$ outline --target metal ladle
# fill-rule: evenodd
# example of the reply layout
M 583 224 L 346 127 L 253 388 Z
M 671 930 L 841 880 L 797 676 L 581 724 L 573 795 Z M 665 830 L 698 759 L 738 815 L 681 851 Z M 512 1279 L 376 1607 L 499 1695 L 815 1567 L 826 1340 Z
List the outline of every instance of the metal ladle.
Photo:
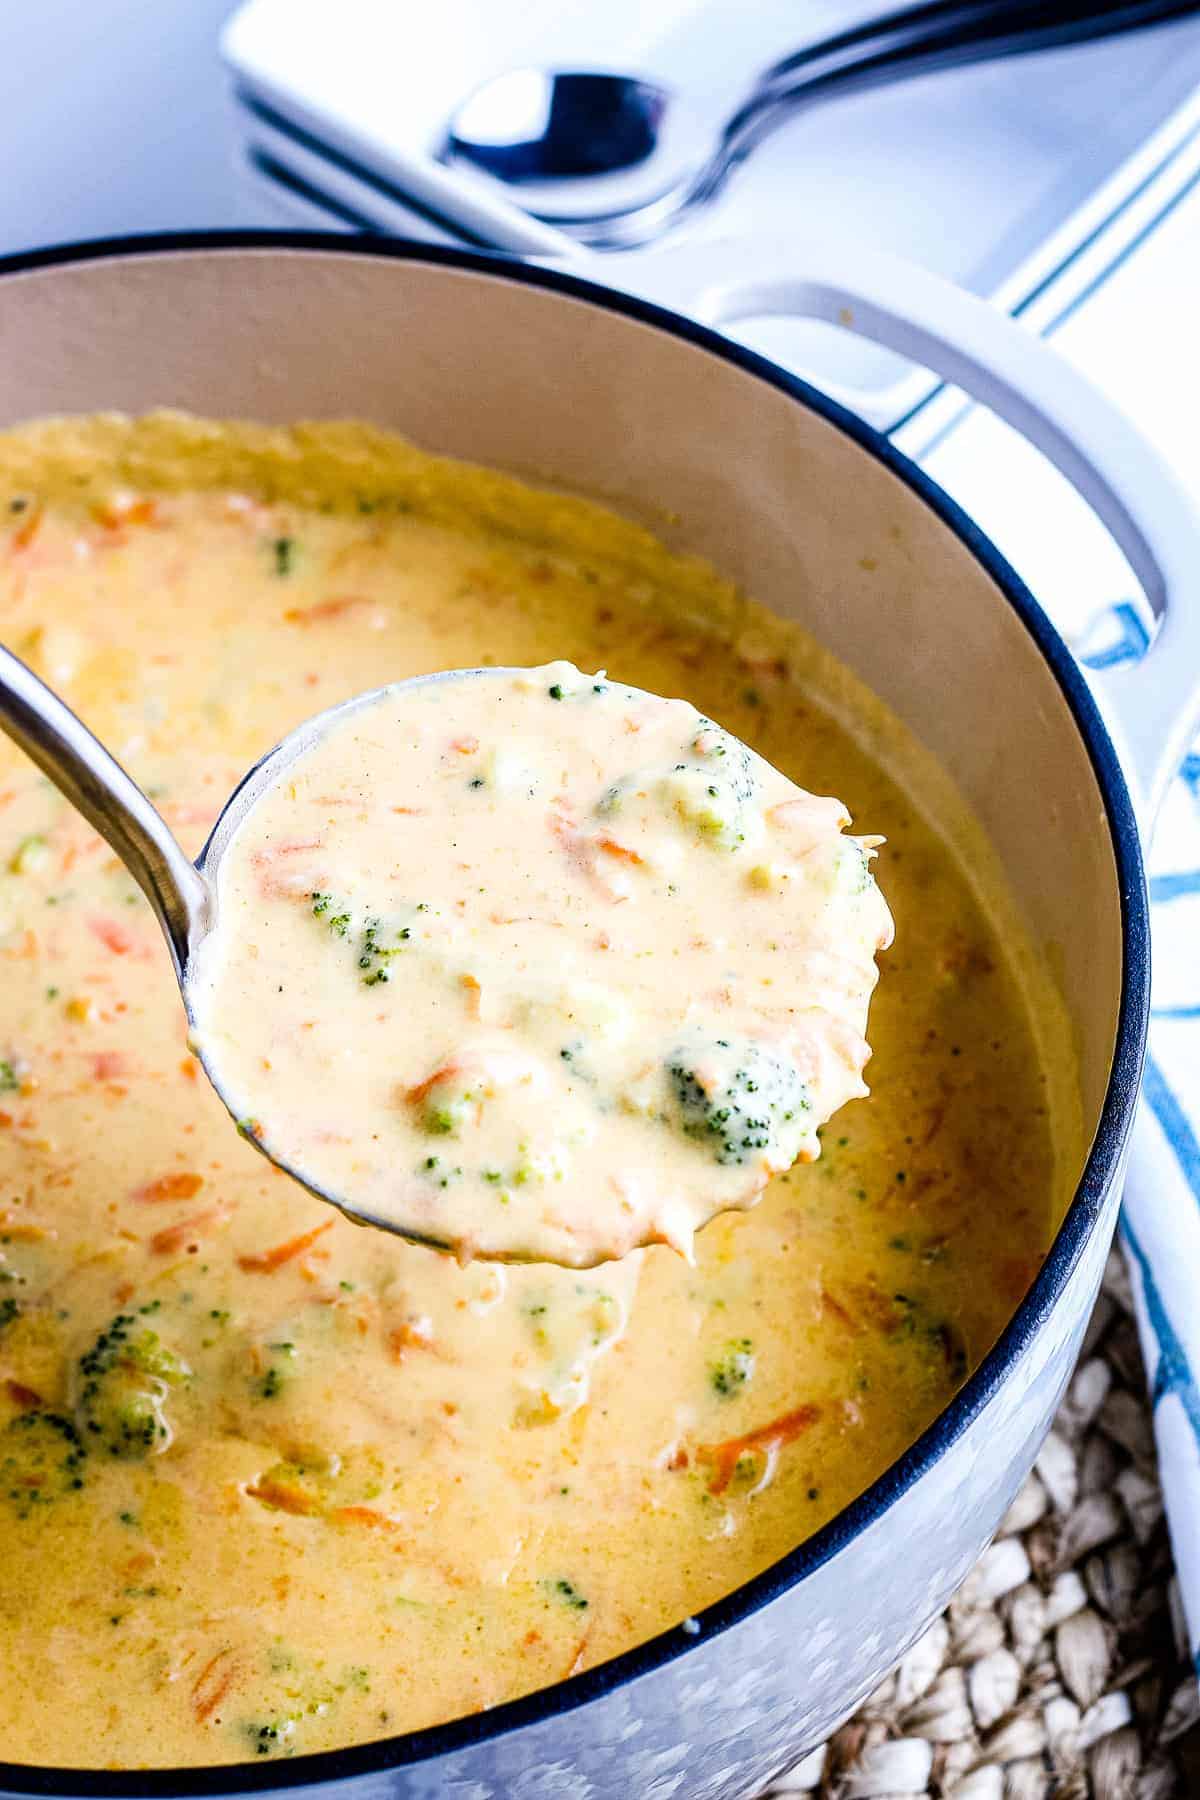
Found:
M 377 704 L 382 693 L 448 681 L 515 672 L 497 668 L 433 673 L 362 694 L 303 721 L 250 770 L 225 803 L 200 855 L 193 864 L 147 796 L 65 702 L 8 649 L 0 645 L 0 726 L 111 846 L 146 895 L 164 931 L 189 1019 L 188 971 L 201 945 L 215 925 L 219 865 L 241 824 L 262 795 L 336 723 L 357 710 Z M 359 1213 L 343 1197 L 324 1190 L 286 1160 L 251 1138 L 263 1154 L 316 1195 L 354 1218 L 423 1243 L 434 1241 L 394 1222 Z M 212 1085 L 234 1119 L 239 1111 L 200 1047 L 199 1058 Z M 453 1240 L 437 1240 L 436 1248 L 455 1249 Z
M 628 249 L 660 237 L 713 199 L 739 164 L 787 118 L 810 104 L 934 70 L 1107 37 L 1194 13 L 1194 0 L 1107 0 L 1085 5 L 1076 0 L 927 0 L 833 34 L 777 62 L 759 75 L 749 93 L 725 122 L 717 127 L 671 89 L 639 75 L 528 68 L 507 72 L 484 83 L 457 109 L 440 151 L 441 161 L 482 171 L 509 187 L 526 208 L 596 250 Z

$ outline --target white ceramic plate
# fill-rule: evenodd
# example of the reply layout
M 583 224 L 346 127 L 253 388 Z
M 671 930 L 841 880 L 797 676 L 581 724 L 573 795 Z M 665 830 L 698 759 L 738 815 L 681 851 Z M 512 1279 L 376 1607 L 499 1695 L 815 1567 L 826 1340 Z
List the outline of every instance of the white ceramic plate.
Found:
M 1200 140 L 1200 18 L 1114 41 L 919 78 L 901 86 L 843 100 L 790 122 L 758 151 L 692 235 L 758 234 L 777 245 L 782 267 L 801 268 L 806 234 L 826 240 L 835 233 L 906 256 L 1015 312 L 1033 304 L 1179 154 Z M 420 11 L 379 0 L 248 0 L 224 32 L 223 50 L 239 95 L 238 132 L 257 162 L 345 209 L 344 223 L 412 231 L 431 237 L 453 235 L 531 254 L 580 255 L 558 230 L 533 220 L 488 179 L 446 170 L 435 159 L 441 133 L 456 100 L 488 75 L 529 60 L 633 68 L 673 81 L 719 113 L 756 69 L 796 45 L 795 7 L 779 0 L 747 8 L 737 0 L 610 1 L 602 10 L 582 0 L 524 0 L 523 5 L 454 0 Z M 926 401 L 936 385 L 891 356 L 818 324 L 758 320 L 739 323 L 733 333 L 833 391 L 875 422 L 893 427 Z M 812 36 L 873 10 L 859 0 L 811 0 L 804 17 Z M 1053 303 L 1070 303 L 1069 282 Z

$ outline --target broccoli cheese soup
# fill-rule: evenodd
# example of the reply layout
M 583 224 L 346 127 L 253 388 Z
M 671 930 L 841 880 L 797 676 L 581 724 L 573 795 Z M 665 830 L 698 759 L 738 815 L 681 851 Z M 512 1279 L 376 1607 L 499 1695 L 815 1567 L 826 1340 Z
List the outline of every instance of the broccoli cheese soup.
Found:
M 783 1555 L 880 1474 L 943 1408 L 1009 1319 L 1048 1247 L 1081 1161 L 1067 1022 L 982 838 L 943 777 L 896 722 L 810 639 L 609 511 L 440 460 L 366 427 L 335 424 L 280 430 L 162 417 L 50 422 L 0 437 L 0 611 L 4 636 L 114 749 L 194 854 L 245 768 L 301 720 L 356 693 L 434 669 L 571 663 L 654 693 L 681 694 L 810 793 L 839 795 L 862 833 L 886 835 L 878 868 L 897 926 L 871 1009 L 871 1099 L 850 1101 L 820 1133 L 821 1157 L 774 1176 L 754 1211 L 723 1214 L 696 1237 L 693 1266 L 663 1244 L 591 1269 L 470 1263 L 344 1221 L 240 1141 L 198 1067 L 157 921 L 109 849 L 14 749 L 0 750 L 0 1758 L 128 1769 L 286 1757 L 419 1728 L 567 1678 L 685 1619 Z M 375 900 L 318 883 L 313 867 L 288 918 L 342 971 L 329 917 Z M 464 1159 L 452 1130 L 427 1154 Z
M 874 844 L 842 836 L 849 817 L 838 801 L 806 793 L 684 700 L 660 698 L 560 662 L 529 671 L 462 672 L 384 689 L 311 728 L 241 821 L 216 863 L 215 926 L 190 960 L 187 983 L 196 1046 L 246 1131 L 275 1159 L 350 1212 L 459 1254 L 587 1266 L 657 1242 L 690 1256 L 694 1232 L 718 1211 L 751 1205 L 772 1175 L 819 1154 L 819 1129 L 846 1100 L 864 1095 L 866 1008 L 892 922 L 868 866 Z

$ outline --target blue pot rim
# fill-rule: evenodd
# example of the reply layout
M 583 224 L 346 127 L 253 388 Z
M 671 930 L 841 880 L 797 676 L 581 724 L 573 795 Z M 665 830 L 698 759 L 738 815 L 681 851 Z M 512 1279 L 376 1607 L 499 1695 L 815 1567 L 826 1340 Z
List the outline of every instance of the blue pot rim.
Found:
M 1043 610 L 1003 556 L 967 514 L 879 431 L 804 380 L 711 329 L 661 307 L 569 273 L 532 266 L 499 253 L 435 246 L 404 239 L 334 232 L 254 229 L 133 235 L 84 241 L 0 257 L 0 278 L 75 263 L 173 253 L 259 250 L 312 252 L 431 264 L 541 288 L 615 312 L 690 343 L 792 398 L 833 425 L 895 475 L 947 526 L 990 575 L 1049 664 L 1085 745 L 1103 801 L 1118 878 L 1124 958 L 1121 999 L 1111 1070 L 1097 1130 L 1070 1208 L 1037 1277 L 999 1341 L 935 1421 L 865 1492 L 797 1548 L 689 1621 L 564 1682 L 488 1710 L 401 1736 L 275 1761 L 121 1772 L 0 1763 L 0 1794 L 60 1796 L 144 1796 L 149 1800 L 250 1793 L 348 1781 L 434 1761 L 565 1714 L 648 1674 L 749 1618 L 841 1551 L 933 1466 L 991 1400 L 1047 1320 L 1100 1219 L 1133 1125 L 1145 1054 L 1150 994 L 1149 912 L 1141 845 L 1132 800 L 1111 739 L 1076 661 Z

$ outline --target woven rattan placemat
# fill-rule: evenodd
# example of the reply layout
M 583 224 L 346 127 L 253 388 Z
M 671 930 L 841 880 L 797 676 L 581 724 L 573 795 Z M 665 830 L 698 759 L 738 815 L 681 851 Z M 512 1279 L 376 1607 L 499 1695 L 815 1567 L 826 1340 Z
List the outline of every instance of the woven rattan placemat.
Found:
M 944 1614 L 850 1722 L 768 1791 L 773 1796 L 813 1794 L 823 1800 L 895 1800 L 913 1795 L 965 1800 L 1200 1800 L 1200 1690 L 1188 1656 L 1158 1480 L 1149 1405 L 1124 1266 L 1114 1252 L 1074 1379 L 1039 1460 L 979 1564 Z

